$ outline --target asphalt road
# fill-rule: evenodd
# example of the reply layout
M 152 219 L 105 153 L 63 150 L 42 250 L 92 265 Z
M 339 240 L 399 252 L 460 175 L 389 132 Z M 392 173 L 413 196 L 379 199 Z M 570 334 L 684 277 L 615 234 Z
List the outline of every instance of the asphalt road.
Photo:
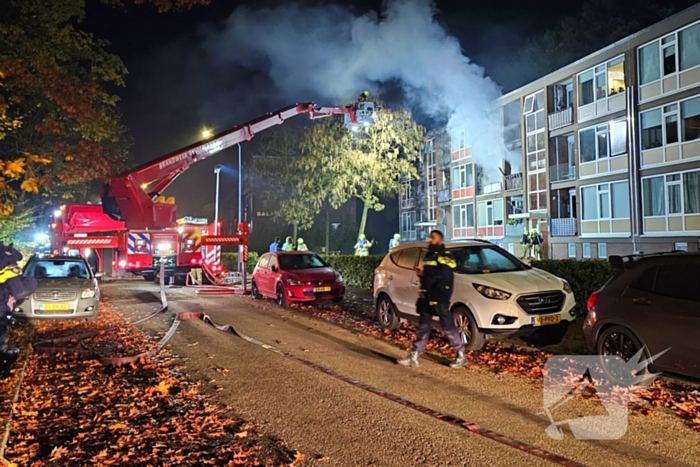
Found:
M 542 384 L 515 374 L 498 375 L 478 365 L 456 371 L 445 366 L 447 361 L 437 356 L 427 356 L 419 369 L 402 368 L 393 362 L 406 351 L 389 343 L 292 310 L 281 309 L 270 301 L 256 301 L 244 296 L 199 297 L 190 289 L 169 289 L 170 312 L 137 325 L 149 334 L 162 335 L 173 321 L 173 312 L 204 311 L 218 324 L 232 324 L 237 330 L 266 344 L 427 407 L 459 417 L 493 431 L 589 466 L 700 466 L 700 434 L 689 430 L 678 417 L 658 411 L 653 417 L 630 416 L 628 431 L 621 439 L 608 441 L 579 441 L 566 431 L 562 440 L 553 440 L 545 432 L 550 420 L 541 413 L 543 401 Z M 200 321 L 184 321 L 169 343 L 169 348 L 184 360 L 187 374 L 209 388 L 222 404 L 228 405 L 246 419 L 268 425 L 267 430 L 307 456 L 304 465 L 363 466 L 543 466 L 555 464 L 446 423 L 386 399 L 216 329 Z M 104 284 L 103 291 L 112 305 L 134 321 L 157 309 L 157 288 L 143 281 L 122 281 Z M 556 419 L 603 414 L 593 402 L 582 401 L 555 413 Z

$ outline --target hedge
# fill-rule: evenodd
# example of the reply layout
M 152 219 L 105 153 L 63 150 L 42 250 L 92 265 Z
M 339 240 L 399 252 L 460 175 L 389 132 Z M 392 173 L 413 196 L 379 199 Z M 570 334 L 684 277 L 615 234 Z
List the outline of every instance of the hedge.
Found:
M 238 253 L 224 252 L 222 255 L 222 264 L 225 269 L 232 271 L 238 271 Z M 248 252 L 248 260 L 247 269 L 249 273 L 252 273 L 259 258 L 259 254 L 255 252 Z

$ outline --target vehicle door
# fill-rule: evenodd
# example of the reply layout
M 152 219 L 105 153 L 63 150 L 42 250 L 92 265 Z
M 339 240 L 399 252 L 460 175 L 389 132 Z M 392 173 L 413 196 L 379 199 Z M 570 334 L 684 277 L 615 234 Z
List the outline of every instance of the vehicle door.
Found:
M 636 330 L 646 344 L 651 355 L 670 349 L 654 361 L 654 365 L 661 369 L 691 375 L 700 375 L 700 282 L 698 274 L 700 267 L 700 258 L 682 258 L 680 262 L 663 264 L 649 268 L 626 290 L 624 295 L 629 307 L 634 310 Z
M 276 255 L 270 253 L 269 257 L 269 261 L 267 266 L 266 285 L 266 291 L 265 293 L 271 296 L 275 296 L 276 292 L 276 287 L 278 280 L 277 280 L 280 275 L 279 265 L 279 261 Z
M 390 258 L 394 266 L 394 272 L 389 276 L 390 284 L 390 293 L 395 305 L 401 313 L 409 314 L 413 315 L 417 314 L 416 309 L 416 303 L 419 297 L 420 285 L 416 270 L 421 253 L 421 247 L 403 249 L 393 254 Z
M 267 284 L 269 280 L 270 270 L 269 272 L 268 266 L 269 260 L 271 255 L 265 253 L 260 259 L 258 263 L 254 272 L 254 276 L 258 290 L 262 294 L 269 294 Z

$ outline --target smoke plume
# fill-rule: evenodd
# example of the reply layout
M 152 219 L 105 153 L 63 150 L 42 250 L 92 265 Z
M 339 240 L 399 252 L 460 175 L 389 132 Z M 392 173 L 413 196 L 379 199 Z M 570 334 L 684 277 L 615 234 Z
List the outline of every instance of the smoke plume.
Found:
M 208 51 L 220 60 L 232 61 L 242 66 L 265 71 L 280 90 L 294 102 L 315 96 L 328 100 L 320 105 L 333 105 L 352 98 L 365 89 L 377 89 L 380 84 L 391 81 L 400 83 L 410 106 L 416 106 L 432 117 L 448 119 L 448 130 L 454 135 L 465 129 L 467 145 L 471 145 L 475 162 L 484 168 L 485 175 L 497 175 L 504 152 L 498 114 L 492 103 L 500 94 L 499 86 L 483 74 L 484 70 L 464 56 L 458 41 L 435 21 L 436 10 L 429 0 L 388 0 L 381 14 L 374 13 L 359 15 L 342 6 L 305 7 L 293 4 L 271 9 L 257 9 L 239 8 L 229 17 L 223 30 L 209 33 L 206 44 Z

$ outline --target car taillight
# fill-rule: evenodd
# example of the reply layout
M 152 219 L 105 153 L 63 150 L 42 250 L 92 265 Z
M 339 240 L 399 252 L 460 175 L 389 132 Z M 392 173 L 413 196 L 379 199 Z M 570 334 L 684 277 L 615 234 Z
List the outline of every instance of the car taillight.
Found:
M 196 259 L 191 259 L 190 264 L 194 265 L 198 262 L 197 261 Z
M 597 302 L 600 294 L 600 291 L 594 291 L 590 296 L 587 301 L 587 308 L 589 311 L 593 309 Z

